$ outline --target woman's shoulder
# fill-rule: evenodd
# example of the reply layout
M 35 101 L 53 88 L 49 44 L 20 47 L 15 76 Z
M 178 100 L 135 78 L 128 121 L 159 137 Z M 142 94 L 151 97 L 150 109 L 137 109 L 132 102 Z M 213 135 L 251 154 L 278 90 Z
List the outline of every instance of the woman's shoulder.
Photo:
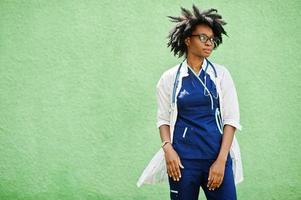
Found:
M 213 65 L 215 68 L 218 74 L 219 73 L 224 73 L 227 69 L 224 65 L 214 62 L 210 61 Z
M 173 79 L 176 75 L 178 68 L 180 64 L 177 64 L 173 66 L 164 71 L 163 72 L 161 75 L 161 79 L 170 80 L 168 79 Z
M 217 72 L 217 76 L 220 77 L 224 77 L 226 74 L 226 76 L 230 75 L 230 72 L 228 68 L 224 65 L 214 62 L 209 61 L 213 64 L 213 65 L 215 68 Z
M 173 82 L 175 79 L 176 74 L 179 66 L 181 64 L 176 64 L 178 65 L 175 65 L 171 67 L 164 71 L 163 72 L 161 75 L 156 87 L 159 88 L 164 88 L 168 91 L 170 91 L 172 88 Z

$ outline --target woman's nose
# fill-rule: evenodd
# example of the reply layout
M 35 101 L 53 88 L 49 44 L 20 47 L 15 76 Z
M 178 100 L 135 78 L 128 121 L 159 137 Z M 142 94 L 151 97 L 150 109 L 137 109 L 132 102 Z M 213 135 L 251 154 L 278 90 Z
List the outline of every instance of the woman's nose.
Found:
M 212 46 L 214 44 L 209 40 L 207 40 L 205 44 L 207 46 Z

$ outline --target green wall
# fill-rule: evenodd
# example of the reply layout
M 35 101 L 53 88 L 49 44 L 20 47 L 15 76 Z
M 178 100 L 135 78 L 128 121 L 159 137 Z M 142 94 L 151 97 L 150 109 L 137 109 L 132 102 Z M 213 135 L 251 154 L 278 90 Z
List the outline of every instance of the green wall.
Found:
M 160 145 L 159 132 L 155 125 L 156 112 L 155 86 L 162 72 L 183 60 L 175 57 L 166 46 L 167 41 L 166 36 L 173 24 L 167 20 L 167 15 L 180 15 L 180 5 L 190 9 L 193 3 L 203 8 L 216 7 L 228 23 L 225 28 L 230 37 L 225 37 L 224 42 L 209 58 L 214 62 L 223 64 L 230 70 L 238 91 L 243 130 L 237 134 L 242 153 L 245 181 L 237 186 L 239 200 L 301 199 L 300 116 L 301 86 L 300 79 L 301 75 L 300 68 L 301 22 L 300 18 L 301 2 L 297 0 L 279 1 L 233 1 L 213 0 L 207 1 L 140 1 L 136 0 L 122 1 L 102 1 L 94 0 L 84 1 L 0 0 L 0 200 L 45 200 L 52 199 L 75 200 L 79 199 L 106 200 L 156 200 L 169 199 L 168 184 L 147 185 L 140 188 L 136 188 L 136 182 L 142 171 Z

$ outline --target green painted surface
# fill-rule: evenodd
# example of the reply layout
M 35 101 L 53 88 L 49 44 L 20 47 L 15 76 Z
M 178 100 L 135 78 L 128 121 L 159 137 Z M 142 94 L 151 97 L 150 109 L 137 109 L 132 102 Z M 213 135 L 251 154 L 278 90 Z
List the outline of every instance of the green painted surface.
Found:
M 160 145 L 159 132 L 155 126 L 156 110 L 155 86 L 162 72 L 181 61 L 173 56 L 166 47 L 166 36 L 173 24 L 167 20 L 167 15 L 179 15 L 181 5 L 190 9 L 193 2 L 202 8 L 216 7 L 228 23 L 225 28 L 230 37 L 224 39 L 224 43 L 209 57 L 212 61 L 225 65 L 231 72 L 238 91 L 243 131 L 237 133 L 243 159 L 245 180 L 237 186 L 238 197 L 242 200 L 301 199 L 300 116 L 301 87 L 300 80 L 301 75 L 300 68 L 301 22 L 300 18 L 301 2 L 297 0 L 285 1 L 202 1 L 60 1 L 10 1 L 0 0 L 0 188 L 0 199 L 7 200 L 89 199 L 110 200 L 157 200 L 168 199 L 168 184 L 148 185 L 141 188 L 136 188 L 136 182 L 141 172 Z

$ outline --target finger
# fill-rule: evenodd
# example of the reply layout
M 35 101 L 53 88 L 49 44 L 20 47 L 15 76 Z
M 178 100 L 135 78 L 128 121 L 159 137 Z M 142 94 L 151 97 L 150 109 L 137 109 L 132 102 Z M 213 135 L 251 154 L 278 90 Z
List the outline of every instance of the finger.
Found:
M 166 172 L 170 178 L 168 166 L 166 162 Z
M 177 161 L 173 161 L 175 162 L 173 163 L 175 176 L 176 181 L 180 180 L 179 179 L 179 166 Z
M 170 178 L 172 177 L 171 172 L 168 168 L 167 173 Z
M 178 176 L 177 174 L 178 172 L 177 173 L 177 168 L 175 162 L 177 161 L 173 161 L 171 165 L 172 167 L 172 172 L 174 181 L 176 181 Z
M 180 157 L 179 160 L 179 164 L 182 169 L 184 169 L 184 167 L 181 162 Z
M 217 175 L 215 178 L 215 182 L 214 180 L 212 188 L 213 190 L 218 188 L 221 183 L 222 177 L 222 175 Z
M 223 182 L 223 175 L 220 180 L 220 182 L 218 186 L 218 189 L 220 187 Z
M 171 166 L 171 171 L 173 180 L 176 181 L 176 171 L 174 163 L 172 161 Z
M 212 180 L 209 186 L 209 190 L 215 189 L 214 188 L 214 186 L 216 182 L 217 177 L 214 173 L 212 176 Z
M 181 173 L 180 168 L 179 159 L 176 165 L 177 175 L 177 180 L 179 181 L 180 176 L 181 178 Z
M 170 178 L 171 176 L 172 178 L 171 167 L 170 169 L 170 164 L 168 162 L 167 167 L 167 172 Z
M 212 190 L 213 186 L 214 177 L 213 177 L 209 184 L 209 190 Z
M 217 189 L 219 187 L 221 179 L 220 177 L 217 177 L 217 179 L 215 183 L 214 184 L 214 189 Z
M 214 184 L 212 187 L 213 192 L 216 188 L 217 190 L 217 184 L 219 183 L 214 183 Z
M 174 171 L 171 171 L 171 177 L 175 182 L 175 176 Z
M 219 178 L 215 178 L 217 179 L 213 182 L 212 186 L 212 190 L 218 189 L 217 188 L 217 187 L 219 184 Z
M 210 168 L 208 178 L 207 188 L 208 187 L 211 185 L 212 181 L 212 173 Z
M 169 163 L 169 171 L 170 177 L 174 179 L 174 173 L 172 163 Z
M 180 169 L 179 167 L 179 178 L 181 178 L 181 172 L 180 168 L 185 169 L 184 168 L 184 166 L 182 164 L 180 159 L 177 161 L 179 161 L 178 166 L 179 164 Z

